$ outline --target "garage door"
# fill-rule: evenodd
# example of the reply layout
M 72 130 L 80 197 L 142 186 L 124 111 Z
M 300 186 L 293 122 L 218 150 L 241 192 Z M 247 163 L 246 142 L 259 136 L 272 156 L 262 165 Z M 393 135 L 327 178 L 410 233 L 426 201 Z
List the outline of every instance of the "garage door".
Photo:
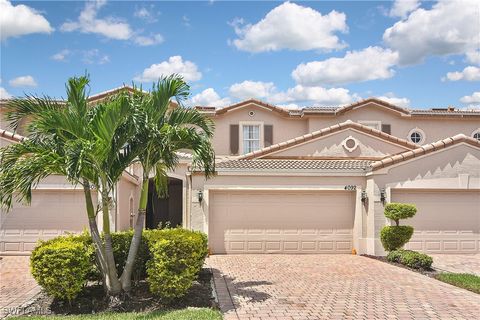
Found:
M 29 252 L 33 249 L 38 239 L 48 239 L 69 232 L 77 232 L 81 231 L 88 226 L 85 210 L 85 203 L 83 191 L 74 191 L 56 190 L 54 191 L 34 191 L 32 198 L 32 202 L 30 206 L 17 205 L 8 213 L 2 212 L 0 223 L 0 254 L 20 254 Z
M 210 192 L 210 210 L 209 233 L 210 249 L 215 253 L 350 253 L 352 248 L 355 199 L 353 191 L 297 191 L 293 192 L 281 191 L 229 191 L 227 192 Z
M 404 224 L 412 225 L 415 229 L 415 233 L 407 247 L 411 249 L 434 253 L 453 253 L 480 252 L 480 191 L 446 191 L 392 190 L 392 201 L 397 202 L 412 203 L 416 205 L 418 210 L 416 216 L 411 219 L 405 220 Z

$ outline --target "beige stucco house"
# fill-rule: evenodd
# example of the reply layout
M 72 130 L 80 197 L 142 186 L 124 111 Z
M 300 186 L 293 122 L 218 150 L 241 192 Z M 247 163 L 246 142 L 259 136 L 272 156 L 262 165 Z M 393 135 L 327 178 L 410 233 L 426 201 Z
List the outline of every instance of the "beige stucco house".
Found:
M 169 199 L 158 199 L 152 190 L 149 200 L 147 227 L 154 227 L 169 220 L 173 224 L 204 231 L 208 234 L 210 250 L 213 254 L 230 253 L 351 253 L 354 248 L 357 253 L 384 254 L 379 238 L 380 229 L 390 222 L 383 215 L 384 205 L 389 202 L 405 202 L 417 204 L 418 214 L 405 222 L 415 227 L 415 234 L 406 247 L 426 252 L 451 253 L 480 253 L 480 112 L 453 109 L 409 110 L 372 98 L 346 106 L 327 108 L 286 109 L 255 100 L 248 100 L 224 108 L 200 107 L 196 109 L 215 120 L 216 130 L 212 141 L 217 155 L 217 175 L 207 181 L 200 172 L 191 169 L 189 154 L 180 153 L 181 162 L 176 171 L 171 173 Z M 67 231 L 80 231 L 85 225 L 82 192 L 57 176 L 44 181 L 34 195 L 32 207 L 17 205 L 11 213 L 2 213 L 0 225 L 0 254 L 23 254 L 31 250 L 37 239 L 54 236 Z M 117 203 L 111 217 L 117 230 L 128 229 L 134 221 L 137 202 L 139 169 L 134 166 L 122 178 L 113 196 Z M 23 137 L 7 131 L 2 123 L 1 143 L 14 143 Z

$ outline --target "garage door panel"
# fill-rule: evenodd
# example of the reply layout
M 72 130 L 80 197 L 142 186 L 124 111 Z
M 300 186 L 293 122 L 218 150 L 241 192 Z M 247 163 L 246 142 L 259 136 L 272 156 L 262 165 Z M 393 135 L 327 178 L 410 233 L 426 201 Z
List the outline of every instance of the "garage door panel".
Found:
M 354 197 L 353 192 L 271 192 L 265 191 L 253 192 L 230 191 L 232 192 L 211 192 L 209 231 L 210 247 L 214 253 L 252 253 L 256 252 L 283 253 L 350 252 L 352 247 L 352 234 L 354 210 Z
M 12 254 L 32 251 L 39 239 L 49 239 L 66 233 L 70 233 L 82 231 L 88 224 L 85 211 L 85 203 L 83 191 L 43 191 L 35 190 L 32 199 L 31 206 L 19 204 L 15 204 L 10 212 L 1 214 L 0 233 L 0 252 Z
M 412 239 L 405 247 L 409 249 L 435 253 L 458 253 L 467 252 L 469 253 L 480 252 L 480 192 L 472 191 L 406 191 L 393 189 L 392 192 L 392 202 L 414 203 L 417 207 L 417 214 L 411 219 L 405 220 L 404 224 L 412 225 L 415 229 Z

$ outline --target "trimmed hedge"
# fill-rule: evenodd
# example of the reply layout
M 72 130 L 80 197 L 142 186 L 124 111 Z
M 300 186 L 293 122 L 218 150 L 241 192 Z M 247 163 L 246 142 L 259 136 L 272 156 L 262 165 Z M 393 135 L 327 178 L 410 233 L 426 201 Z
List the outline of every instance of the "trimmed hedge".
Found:
M 395 250 L 390 252 L 387 256 L 387 260 L 391 262 L 396 262 L 404 265 L 414 269 L 422 269 L 426 270 L 430 269 L 433 262 L 432 257 L 422 253 L 410 250 L 405 250 L 401 249 L 399 250 Z
M 147 239 L 152 257 L 147 263 L 147 282 L 149 283 L 150 291 L 167 301 L 185 295 L 192 285 L 202 267 L 208 252 L 206 236 L 202 233 L 185 230 L 180 228 L 174 229 L 164 229 L 152 234 L 148 234 Z
M 40 242 L 33 252 L 30 259 L 31 263 L 31 273 L 40 286 L 50 295 L 58 299 L 71 301 L 80 293 L 87 282 L 89 276 L 93 271 L 91 257 L 93 253 L 93 247 L 86 245 L 82 240 L 82 236 L 65 236 L 46 241 Z
M 409 241 L 412 236 L 414 231 L 413 227 L 409 226 L 386 226 L 381 230 L 380 237 L 383 246 L 386 251 L 390 251 L 399 249 L 405 245 Z
M 416 213 L 417 211 L 416 206 L 412 204 L 400 203 L 387 203 L 384 209 L 384 215 L 388 218 L 396 222 L 396 226 L 397 225 L 399 224 L 399 220 L 413 217 Z
M 133 280 L 147 280 L 153 293 L 166 300 L 185 294 L 192 285 L 202 267 L 208 251 L 207 238 L 205 234 L 180 228 L 175 229 L 149 230 L 144 230 L 141 244 L 134 265 Z M 45 289 L 48 294 L 60 299 L 72 301 L 81 291 L 88 281 L 103 281 L 97 265 L 95 252 L 90 235 L 84 231 L 84 234 L 61 236 L 45 241 L 40 241 L 32 253 L 31 260 L 31 271 L 38 283 Z M 122 273 L 127 257 L 133 231 L 112 233 L 112 242 L 118 275 Z M 149 268 L 147 278 L 147 264 Z

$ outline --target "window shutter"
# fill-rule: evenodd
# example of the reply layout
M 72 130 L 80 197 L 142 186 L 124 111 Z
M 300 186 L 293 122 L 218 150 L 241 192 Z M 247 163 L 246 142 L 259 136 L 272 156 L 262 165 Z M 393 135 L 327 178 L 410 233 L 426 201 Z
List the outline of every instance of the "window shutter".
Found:
M 233 155 L 237 155 L 239 150 L 239 125 L 230 125 L 230 153 Z
M 267 147 L 272 145 L 273 143 L 273 125 L 264 125 L 264 147 Z
M 391 134 L 391 125 L 389 124 L 382 124 L 381 127 L 381 131 L 388 134 Z

